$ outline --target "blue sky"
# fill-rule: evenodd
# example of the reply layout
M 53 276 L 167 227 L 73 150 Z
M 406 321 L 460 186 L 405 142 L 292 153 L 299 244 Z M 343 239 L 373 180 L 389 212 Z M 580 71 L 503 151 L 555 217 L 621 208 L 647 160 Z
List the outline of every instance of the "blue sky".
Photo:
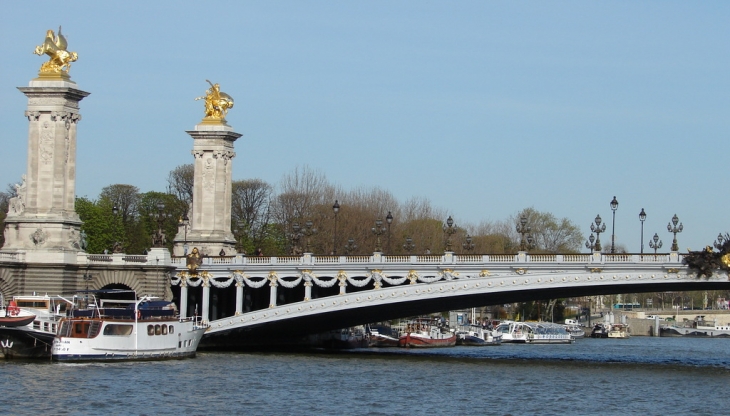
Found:
M 554 213 L 583 227 L 586 237 L 596 213 L 610 222 L 602 242 L 610 241 L 611 198 L 617 196 L 616 239 L 633 253 L 640 250 L 639 212 L 643 206 L 648 215 L 644 228 L 645 252 L 649 237 L 658 232 L 667 250 L 672 241 L 665 225 L 676 212 L 684 226 L 679 248 L 699 249 L 727 230 L 730 195 L 726 190 L 730 97 L 730 2 L 470 2 L 386 1 L 350 2 L 299 1 L 233 2 L 172 1 L 60 2 L 3 2 L 0 18 L 0 121 L 4 157 L 0 169 L 0 186 L 19 181 L 27 166 L 26 98 L 15 87 L 26 86 L 46 59 L 31 54 L 48 30 L 62 25 L 71 50 L 80 54 L 70 73 L 79 88 L 92 93 L 80 103 L 83 119 L 78 128 L 77 195 L 95 198 L 104 186 L 116 183 L 136 184 L 142 191 L 164 190 L 168 171 L 191 160 L 192 139 L 186 134 L 203 117 L 203 104 L 192 100 L 206 91 L 208 78 L 236 100 L 227 120 L 243 137 L 237 140 L 234 179 L 257 177 L 274 184 L 297 165 L 308 165 L 343 187 L 380 186 L 400 198 L 426 197 L 453 216 L 457 224 L 504 220 L 526 206 Z

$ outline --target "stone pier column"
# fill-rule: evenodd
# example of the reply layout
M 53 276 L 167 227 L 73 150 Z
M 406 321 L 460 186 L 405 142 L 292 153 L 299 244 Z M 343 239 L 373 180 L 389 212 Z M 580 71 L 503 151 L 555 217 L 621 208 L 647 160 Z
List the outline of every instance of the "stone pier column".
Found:
M 238 315 L 242 314 L 243 298 L 243 287 L 244 283 L 242 282 L 236 282 L 236 309 L 235 314 Z
M 185 277 L 182 277 L 180 283 L 180 318 L 187 318 L 188 292 L 187 281 Z
M 305 289 L 305 296 L 304 301 L 308 301 L 311 300 L 312 281 L 305 281 L 304 285 Z
M 5 220 L 5 243 L 2 251 L 25 251 L 27 262 L 54 263 L 76 263 L 76 252 L 81 251 L 80 240 L 80 219 L 75 211 L 76 145 L 77 124 L 81 119 L 79 112 L 79 102 L 90 94 L 77 88 L 77 84 L 66 77 L 52 78 L 39 78 L 31 81 L 28 87 L 17 88 L 29 98 L 25 116 L 29 119 L 27 170 L 20 184 L 16 185 L 18 196 L 11 200 L 8 214 Z
M 174 255 L 183 255 L 185 243 L 191 247 L 198 247 L 201 253 L 208 256 L 218 256 L 222 249 L 226 255 L 235 254 L 235 239 L 231 231 L 232 160 L 235 156 L 233 143 L 242 135 L 234 132 L 225 122 L 208 122 L 204 120 L 191 131 L 186 131 L 194 140 L 192 153 L 194 158 L 194 177 L 193 200 L 189 217 L 189 229 L 180 231 L 175 238 Z
M 207 276 L 202 283 L 203 287 L 202 312 L 202 318 L 203 322 L 209 322 L 210 295 L 210 284 Z
M 277 293 L 278 283 L 275 275 L 270 275 L 269 277 L 271 290 L 270 291 L 270 303 L 269 307 L 272 308 L 276 306 L 277 306 Z

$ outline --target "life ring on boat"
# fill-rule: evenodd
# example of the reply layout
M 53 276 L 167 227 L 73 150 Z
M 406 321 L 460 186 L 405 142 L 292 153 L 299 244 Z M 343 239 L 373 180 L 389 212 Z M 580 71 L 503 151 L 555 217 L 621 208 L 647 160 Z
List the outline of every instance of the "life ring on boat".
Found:
M 10 301 L 8 306 L 7 309 L 8 314 L 12 316 L 18 316 L 20 312 L 20 308 L 18 307 L 16 302 L 13 300 L 14 301 Z

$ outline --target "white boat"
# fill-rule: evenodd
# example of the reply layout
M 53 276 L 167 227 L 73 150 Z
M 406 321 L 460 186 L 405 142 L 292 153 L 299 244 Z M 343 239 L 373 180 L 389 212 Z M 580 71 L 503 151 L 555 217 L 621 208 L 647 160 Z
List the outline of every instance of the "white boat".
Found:
M 21 326 L 0 325 L 0 356 L 7 358 L 50 358 L 53 343 L 60 320 L 65 317 L 67 312 L 73 309 L 74 302 L 60 296 L 43 296 L 32 295 L 28 296 L 15 296 L 8 306 L 0 314 L 11 315 L 16 312 L 18 316 L 35 316 L 30 322 Z
M 705 320 L 703 316 L 698 316 L 692 321 L 685 321 L 683 326 L 674 326 L 664 325 L 660 327 L 660 336 L 664 337 L 679 336 L 710 337 L 720 337 L 725 338 L 730 337 L 730 325 L 718 325 L 716 321 L 710 322 Z
M 496 332 L 501 334 L 502 338 L 502 343 L 527 343 L 527 329 L 523 322 L 506 321 L 502 321 L 495 329 Z
M 626 339 L 630 337 L 628 330 L 628 325 L 622 324 L 610 324 L 608 331 L 607 337 L 610 338 Z
M 509 343 L 551 344 L 549 343 L 566 344 L 574 342 L 574 338 L 566 330 L 563 325 L 545 322 L 518 322 L 506 321 L 499 324 L 495 331 L 502 332 L 502 343 Z
M 150 360 L 175 359 L 194 357 L 199 343 L 209 326 L 200 322 L 200 317 L 180 319 L 176 317 L 172 302 L 156 301 L 148 297 L 144 297 L 125 307 L 105 307 L 104 302 L 85 311 L 74 311 L 74 316 L 62 319 L 52 349 L 52 359 L 58 361 Z
M 479 325 L 465 325 L 460 327 L 459 327 L 456 333 L 457 337 L 457 345 L 474 346 L 481 346 L 500 345 L 502 341 L 502 333 L 495 330 L 486 329 Z

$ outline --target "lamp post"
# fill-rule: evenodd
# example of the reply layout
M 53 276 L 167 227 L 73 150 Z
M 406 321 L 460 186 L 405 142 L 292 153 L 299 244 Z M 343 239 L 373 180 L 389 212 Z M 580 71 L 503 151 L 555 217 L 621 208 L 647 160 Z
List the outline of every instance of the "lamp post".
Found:
M 355 242 L 353 238 L 349 238 L 347 244 L 344 246 L 346 255 L 349 255 L 356 250 L 358 246 L 355 243 Z
M 714 247 L 719 250 L 722 250 L 723 246 L 723 245 L 725 242 L 725 237 L 723 237 L 722 233 L 719 233 L 716 242 L 714 242 Z
M 376 237 L 375 252 L 382 252 L 382 249 L 380 236 L 387 231 L 383 226 L 383 222 L 379 217 L 375 222 L 375 227 L 372 228 L 372 233 L 377 236 Z
M 594 251 L 601 251 L 600 237 L 600 233 L 605 232 L 606 228 L 605 222 L 602 225 L 602 220 L 600 216 L 601 215 L 597 215 L 594 221 L 590 226 L 591 232 L 596 233 L 596 241 L 594 247 Z
M 302 234 L 301 233 L 301 225 L 297 222 L 292 223 L 292 233 L 290 238 L 292 242 L 291 253 L 293 255 L 297 255 L 301 254 L 299 249 L 299 245 Z
M 663 244 L 663 242 L 659 240 L 659 236 L 656 232 L 654 236 L 653 236 L 652 240 L 649 241 L 649 244 L 650 248 L 654 249 L 654 253 L 656 256 L 657 252 L 657 249 L 661 248 Z
M 411 237 L 407 237 L 405 240 L 405 245 L 404 243 L 403 247 L 404 248 L 410 257 L 412 251 L 415 249 L 415 246 Z
M 610 203 L 610 206 L 613 214 L 612 227 L 612 231 L 611 252 L 612 254 L 615 253 L 615 213 L 619 205 L 615 195 Z
M 525 234 L 528 234 L 528 239 L 531 239 L 531 236 L 529 234 L 531 230 L 531 227 L 527 226 L 527 219 L 524 215 L 520 217 L 519 223 L 516 226 L 516 231 L 521 235 L 520 244 L 520 251 L 527 251 L 528 247 L 526 243 Z
M 311 244 L 311 236 L 317 233 L 317 229 L 313 227 L 313 223 L 310 219 L 305 222 L 305 229 L 303 230 L 303 234 L 307 237 L 306 246 L 306 251 L 307 253 L 311 253 L 310 242 Z
M 89 284 L 93 279 L 93 275 L 91 275 L 87 269 L 85 273 L 82 276 L 83 281 L 84 279 L 85 285 L 85 300 L 87 307 L 88 305 L 88 298 Z
M 334 227 L 333 248 L 333 255 L 337 255 L 336 246 L 337 248 L 337 218 L 340 207 L 340 206 L 337 199 L 332 207 L 334 214 Z
M 164 213 L 165 204 L 162 201 L 157 204 L 157 212 L 149 214 L 151 219 L 155 220 L 157 223 L 157 229 L 153 237 L 153 247 L 163 247 L 165 243 L 164 224 L 165 220 L 172 215 Z
M 468 233 L 466 237 L 464 243 L 462 243 L 462 247 L 465 251 L 469 252 L 475 248 L 475 246 L 472 240 L 472 238 Z
M 387 229 L 387 252 L 390 253 L 391 249 L 391 225 L 393 221 L 393 217 L 390 210 L 388 213 L 386 217 Z
M 669 222 L 667 228 L 670 233 L 673 233 L 673 242 L 671 247 L 671 251 L 676 252 L 679 250 L 676 237 L 676 233 L 681 233 L 683 229 L 683 225 L 681 222 L 677 227 L 679 220 L 676 214 L 672 218 L 670 224 Z
M 644 222 L 646 219 L 646 214 L 643 207 L 642 207 L 639 217 L 641 224 L 641 254 L 643 254 L 644 247 L 643 236 Z
M 450 215 L 446 222 L 443 226 L 444 233 L 446 234 L 446 252 L 452 252 L 451 237 L 456 231 L 456 229 L 454 226 L 454 221 Z
M 591 234 L 585 244 L 586 248 L 587 248 L 593 252 L 595 247 L 595 236 L 592 234 Z

